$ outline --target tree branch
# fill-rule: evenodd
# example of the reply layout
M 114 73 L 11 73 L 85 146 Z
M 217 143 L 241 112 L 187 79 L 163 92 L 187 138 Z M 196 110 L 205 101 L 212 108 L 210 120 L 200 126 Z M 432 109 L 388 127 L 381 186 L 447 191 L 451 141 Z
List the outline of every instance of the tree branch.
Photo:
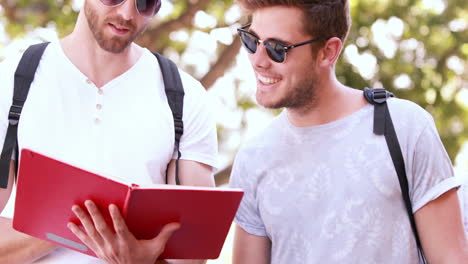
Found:
M 167 35 L 172 32 L 179 30 L 183 28 L 188 28 L 192 27 L 192 23 L 195 16 L 198 11 L 206 9 L 206 8 L 212 0 L 200 0 L 191 2 L 182 14 L 177 18 L 164 22 L 153 28 L 148 30 L 144 35 L 142 35 L 138 41 L 139 44 L 148 48 L 152 50 L 160 50 L 164 44 L 159 41 L 162 37 Z
M 210 70 L 200 81 L 204 87 L 208 90 L 216 81 L 219 77 L 223 76 L 227 69 L 231 67 L 233 64 L 241 46 L 241 42 L 239 37 L 237 36 L 231 45 L 225 47 L 225 48 L 214 65 L 210 69 Z
M 1 0 L 0 2 L 0 6 L 3 8 L 5 17 L 10 21 L 16 23 L 18 19 L 17 18 L 17 9 L 14 2 L 16 1 L 6 0 Z
M 5 16 L 10 23 L 23 24 L 27 22 L 27 15 L 34 14 L 40 18 L 40 25 L 48 23 L 48 13 L 51 7 L 47 2 L 42 2 L 30 4 L 24 7 L 22 6 L 17 6 L 15 0 L 0 0 L 0 6 L 3 8 Z M 67 4 L 68 0 L 63 3 Z

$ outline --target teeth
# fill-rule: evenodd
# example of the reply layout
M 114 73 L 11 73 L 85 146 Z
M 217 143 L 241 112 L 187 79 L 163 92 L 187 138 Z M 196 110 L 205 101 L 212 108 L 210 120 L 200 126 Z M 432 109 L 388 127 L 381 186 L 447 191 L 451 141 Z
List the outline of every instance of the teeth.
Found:
M 273 84 L 279 82 L 279 79 L 276 79 L 264 77 L 260 75 L 258 75 L 258 78 L 262 83 L 267 84 Z

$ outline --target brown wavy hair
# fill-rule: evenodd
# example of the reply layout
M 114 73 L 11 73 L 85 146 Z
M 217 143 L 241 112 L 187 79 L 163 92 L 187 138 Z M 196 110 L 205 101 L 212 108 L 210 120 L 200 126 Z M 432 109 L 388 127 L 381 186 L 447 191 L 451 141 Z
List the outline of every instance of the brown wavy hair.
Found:
M 303 11 L 303 21 L 305 33 L 309 34 L 313 37 L 320 37 L 326 39 L 333 37 L 339 37 L 344 44 L 347 37 L 351 24 L 351 21 L 348 0 L 235 0 L 249 15 L 259 9 L 266 7 L 278 6 L 297 7 Z

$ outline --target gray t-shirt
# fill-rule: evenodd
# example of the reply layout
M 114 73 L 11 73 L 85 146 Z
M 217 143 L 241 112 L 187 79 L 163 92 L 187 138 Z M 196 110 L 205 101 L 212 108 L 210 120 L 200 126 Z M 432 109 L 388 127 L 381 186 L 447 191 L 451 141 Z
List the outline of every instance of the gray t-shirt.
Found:
M 373 105 L 368 105 L 346 118 L 323 125 L 310 127 L 296 127 L 289 122 L 286 110 L 280 115 L 260 134 L 245 144 L 237 155 L 231 178 L 231 187 L 241 188 L 246 192 L 234 221 L 247 232 L 259 236 L 266 236 L 272 241 L 271 264 L 297 263 L 301 264 L 325 263 L 329 264 L 338 263 L 380 264 L 387 263 L 418 263 L 417 249 L 402 197 L 397 176 L 384 137 L 373 134 Z M 453 175 L 451 162 L 441 142 L 431 116 L 416 104 L 401 99 L 390 99 L 388 103 L 405 162 L 411 199 L 414 211 L 460 184 Z

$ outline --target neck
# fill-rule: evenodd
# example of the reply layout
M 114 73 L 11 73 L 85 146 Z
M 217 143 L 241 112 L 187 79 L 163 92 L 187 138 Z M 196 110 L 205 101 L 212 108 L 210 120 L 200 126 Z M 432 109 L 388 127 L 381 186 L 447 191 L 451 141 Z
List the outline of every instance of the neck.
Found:
M 113 79 L 122 74 L 132 67 L 143 53 L 143 49 L 137 45 L 133 43 L 122 52 L 117 54 L 103 50 L 98 44 L 89 28 L 84 12 L 80 12 L 77 23 L 73 32 L 61 40 L 61 45 L 65 54 L 75 66 L 93 82 L 97 87 L 101 87 Z
M 367 104 L 362 94 L 362 91 L 348 87 L 340 83 L 334 75 L 317 85 L 315 101 L 309 106 L 298 108 L 287 108 L 288 117 L 291 123 L 298 127 L 314 126 L 326 124 L 346 117 L 359 110 Z

